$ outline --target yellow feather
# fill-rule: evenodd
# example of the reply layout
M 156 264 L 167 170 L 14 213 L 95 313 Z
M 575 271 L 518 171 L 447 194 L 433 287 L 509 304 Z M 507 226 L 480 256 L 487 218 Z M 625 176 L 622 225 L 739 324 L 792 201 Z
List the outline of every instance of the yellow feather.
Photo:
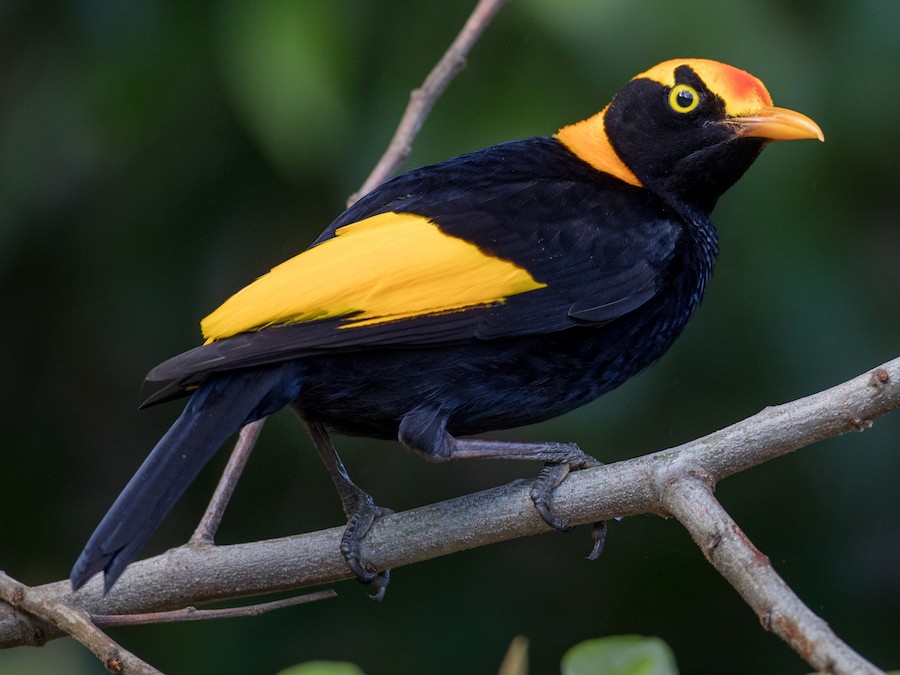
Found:
M 676 59 L 663 62 L 635 77 L 650 79 L 669 87 L 675 84 L 674 71 L 681 65 L 687 65 L 700 77 L 709 89 L 724 101 L 726 115 L 737 116 L 754 114 L 763 106 L 772 106 L 771 96 L 760 80 L 747 72 L 729 65 L 705 59 Z
M 202 335 L 210 342 L 273 325 L 307 322 L 336 317 L 348 317 L 341 329 L 372 325 L 413 317 L 458 311 L 477 306 L 498 303 L 511 296 L 546 286 L 535 280 L 527 270 L 483 251 L 472 243 L 446 234 L 431 220 L 412 214 L 386 213 L 377 215 L 338 229 L 335 236 L 281 264 L 234 295 L 201 322 Z
M 605 116 L 609 105 L 598 113 L 583 121 L 564 127 L 558 131 L 557 138 L 574 154 L 597 169 L 618 178 L 627 183 L 637 187 L 642 187 L 642 183 L 620 158 L 612 146 L 605 129 Z

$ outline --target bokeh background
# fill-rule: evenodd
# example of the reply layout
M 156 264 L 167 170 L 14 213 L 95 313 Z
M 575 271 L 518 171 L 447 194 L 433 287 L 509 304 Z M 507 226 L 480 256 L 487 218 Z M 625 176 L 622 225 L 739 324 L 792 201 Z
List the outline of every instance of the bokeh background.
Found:
M 304 247 L 337 215 L 381 154 L 408 99 L 461 26 L 475 2 L 414 2 L 410 0 L 237 0 L 182 2 L 175 0 L 2 0 L 0 21 L 0 567 L 30 585 L 64 578 L 89 533 L 178 410 L 178 403 L 137 413 L 143 374 L 160 360 L 199 343 L 198 321 L 230 293 Z M 823 126 L 828 142 L 780 144 L 770 148 L 716 209 L 722 253 L 707 299 L 680 341 L 656 367 L 601 400 L 559 420 L 504 435 L 509 438 L 570 440 L 608 462 L 678 444 L 776 404 L 834 385 L 900 353 L 900 4 L 890 0 L 720 2 L 513 0 L 494 22 L 424 127 L 407 168 L 504 140 L 547 133 L 596 112 L 631 75 L 672 56 L 705 56 L 746 68 L 765 81 L 777 103 L 806 112 Z M 607 549 L 598 563 L 587 563 L 588 530 L 519 540 L 396 570 L 386 602 L 371 604 L 357 582 L 339 583 L 337 599 L 250 619 L 113 630 L 116 639 L 166 672 L 267 673 L 310 659 L 350 659 L 370 673 L 492 673 L 516 634 L 530 638 L 533 673 L 553 673 L 565 648 L 588 637 L 626 633 L 658 635 L 670 644 L 684 673 L 804 673 L 809 668 L 760 624 L 675 522 L 644 515 L 612 524 Z M 856 649 L 883 667 L 900 667 L 900 414 L 894 413 L 866 432 L 835 439 L 730 478 L 718 487 L 721 500 L 804 600 Z M 285 413 L 269 421 L 219 533 L 223 543 L 279 536 L 337 525 L 343 517 L 329 481 L 295 419 Z M 534 465 L 511 463 L 428 464 L 392 444 L 338 438 L 351 474 L 384 505 L 403 510 L 535 474 Z M 83 648 L 65 639 L 41 648 L 0 652 L 0 673 L 105 673 Z M 201 513 L 225 456 L 202 475 L 146 550 L 155 554 L 184 541 Z

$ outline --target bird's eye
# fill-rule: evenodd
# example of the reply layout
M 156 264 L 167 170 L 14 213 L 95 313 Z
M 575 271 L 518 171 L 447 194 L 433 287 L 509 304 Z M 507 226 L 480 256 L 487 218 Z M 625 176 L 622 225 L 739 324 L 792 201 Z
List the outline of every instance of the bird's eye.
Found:
M 671 89 L 669 96 L 669 103 L 671 108 L 675 111 L 681 113 L 688 113 L 692 111 L 699 105 L 700 97 L 697 91 L 688 85 L 678 84 Z

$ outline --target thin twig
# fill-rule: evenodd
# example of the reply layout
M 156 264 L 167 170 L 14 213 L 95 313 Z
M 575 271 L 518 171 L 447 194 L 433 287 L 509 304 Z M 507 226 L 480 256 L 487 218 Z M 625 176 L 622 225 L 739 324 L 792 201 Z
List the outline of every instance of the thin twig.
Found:
M 399 124 L 385 152 L 358 191 L 348 199 L 348 206 L 389 178 L 407 160 L 412 148 L 412 143 L 433 106 L 452 80 L 465 66 L 467 55 L 492 19 L 508 0 L 480 0 L 456 38 L 426 78 L 421 86 L 411 92 L 410 99 Z
M 68 604 L 40 590 L 22 584 L 0 571 L 0 598 L 8 604 L 12 611 L 22 611 L 48 622 L 86 646 L 112 672 L 124 672 L 137 675 L 161 675 L 161 672 L 122 647 L 94 625 L 84 611 Z
M 258 439 L 266 418 L 262 418 L 243 427 L 240 432 L 235 445 L 205 513 L 188 543 L 210 545 L 214 543 L 214 539 L 228 503 L 233 493 L 241 474 Z
M 147 624 L 153 624 L 257 616 L 271 611 L 336 597 L 337 593 L 332 589 L 292 597 L 280 600 L 237 607 L 201 610 L 191 606 L 177 610 L 119 615 L 91 614 L 89 619 L 97 626 L 129 626 Z

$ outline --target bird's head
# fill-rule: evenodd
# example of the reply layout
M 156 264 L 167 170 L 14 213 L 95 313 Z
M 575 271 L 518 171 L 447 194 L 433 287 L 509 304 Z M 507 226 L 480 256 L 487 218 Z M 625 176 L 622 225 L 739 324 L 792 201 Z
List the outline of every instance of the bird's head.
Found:
M 715 61 L 699 59 L 677 59 L 664 62 L 635 77 L 618 92 L 608 106 L 590 119 L 561 129 L 557 136 L 573 153 L 593 166 L 633 185 L 643 186 L 666 198 L 673 198 L 709 212 L 719 198 L 750 166 L 766 143 L 777 140 L 824 139 L 821 128 L 809 118 L 795 111 L 773 106 L 771 97 L 762 82 L 747 72 Z

